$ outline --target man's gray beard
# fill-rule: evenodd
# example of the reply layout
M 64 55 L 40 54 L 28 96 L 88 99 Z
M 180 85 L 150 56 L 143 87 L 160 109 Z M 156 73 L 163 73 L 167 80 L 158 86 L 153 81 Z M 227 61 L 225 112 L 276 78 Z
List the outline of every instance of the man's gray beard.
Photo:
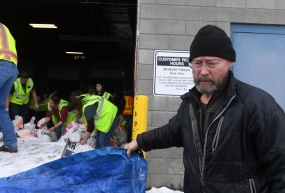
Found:
M 212 87 L 206 89 L 202 88 L 201 88 L 199 84 L 195 84 L 196 89 L 201 93 L 204 94 L 212 94 L 216 91 L 219 90 L 218 86 L 217 85 L 213 85 Z
M 209 88 L 201 88 L 199 84 L 195 82 L 195 86 L 198 91 L 203 94 L 212 94 L 217 91 L 221 89 L 226 84 L 229 73 L 228 71 L 225 76 L 222 80 L 223 81 L 217 82 L 219 83 L 214 83 L 214 85 Z M 194 72 L 192 71 L 193 72 L 193 76 L 194 76 Z

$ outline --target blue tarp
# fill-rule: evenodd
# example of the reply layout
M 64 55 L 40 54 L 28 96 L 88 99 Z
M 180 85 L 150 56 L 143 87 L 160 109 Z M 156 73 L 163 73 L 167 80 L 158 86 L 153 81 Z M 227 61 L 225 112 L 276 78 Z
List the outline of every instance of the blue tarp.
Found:
M 5 178 L 0 178 L 0 192 L 13 193 L 60 193 L 64 192 L 73 193 L 137 193 L 145 193 L 147 173 L 147 161 L 137 153 L 133 152 L 131 158 L 127 158 L 126 149 L 111 147 L 80 153 L 53 161 L 27 171 Z

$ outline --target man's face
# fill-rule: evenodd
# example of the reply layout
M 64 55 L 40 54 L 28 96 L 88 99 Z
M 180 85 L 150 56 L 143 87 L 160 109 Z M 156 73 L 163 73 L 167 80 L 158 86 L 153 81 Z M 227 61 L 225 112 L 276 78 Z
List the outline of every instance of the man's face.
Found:
M 96 84 L 96 89 L 97 91 L 101 91 L 102 87 L 100 84 Z
M 26 83 L 28 79 L 24 78 L 20 78 L 20 80 L 22 84 L 26 84 Z
M 209 56 L 203 56 L 195 58 L 194 58 L 191 63 L 192 65 L 194 80 L 197 90 L 203 94 L 212 94 L 216 91 L 222 88 L 225 83 L 227 79 L 228 73 L 230 68 L 233 64 L 233 62 L 221 58 Z

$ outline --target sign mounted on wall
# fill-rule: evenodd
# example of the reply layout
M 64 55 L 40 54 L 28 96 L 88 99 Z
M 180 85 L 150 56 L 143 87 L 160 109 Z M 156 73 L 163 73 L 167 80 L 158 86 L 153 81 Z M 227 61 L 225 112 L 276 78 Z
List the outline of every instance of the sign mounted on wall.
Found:
M 153 94 L 157 96 L 181 96 L 194 86 L 194 81 L 192 71 L 188 64 L 189 52 L 183 51 L 156 50 L 154 54 L 154 63 Z

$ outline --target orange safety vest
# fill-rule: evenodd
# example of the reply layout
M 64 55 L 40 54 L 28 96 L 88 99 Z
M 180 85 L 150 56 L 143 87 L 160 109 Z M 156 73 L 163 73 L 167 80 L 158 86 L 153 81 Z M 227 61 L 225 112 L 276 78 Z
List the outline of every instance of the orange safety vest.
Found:
M 133 108 L 132 104 L 133 106 L 133 98 L 130 96 L 124 96 L 124 98 L 126 102 L 124 110 L 122 113 L 124 115 L 132 115 Z
M 12 62 L 13 62 L 16 66 L 18 61 L 17 57 L 17 53 L 15 43 L 15 41 L 9 30 L 4 24 L 0 23 L 0 60 L 4 60 Z

